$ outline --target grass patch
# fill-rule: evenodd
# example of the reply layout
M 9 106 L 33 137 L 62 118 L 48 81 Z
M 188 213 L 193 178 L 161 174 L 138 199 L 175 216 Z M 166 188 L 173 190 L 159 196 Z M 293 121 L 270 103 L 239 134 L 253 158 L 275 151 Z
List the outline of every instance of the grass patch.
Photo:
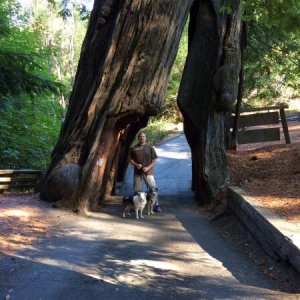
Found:
M 173 134 L 177 133 L 180 128 L 180 124 L 175 124 L 168 120 L 164 119 L 156 120 L 151 120 L 151 118 L 146 128 L 142 129 L 141 131 L 145 132 L 147 140 L 147 143 L 154 145 L 158 143 L 166 137 L 167 137 Z M 139 141 L 136 139 L 134 143 L 135 144 Z

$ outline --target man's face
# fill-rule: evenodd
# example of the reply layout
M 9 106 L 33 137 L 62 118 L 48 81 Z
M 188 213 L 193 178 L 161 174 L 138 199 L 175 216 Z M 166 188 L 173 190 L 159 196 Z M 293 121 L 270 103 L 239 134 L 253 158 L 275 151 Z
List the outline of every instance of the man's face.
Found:
M 142 133 L 143 134 L 140 134 L 138 138 L 140 143 L 141 144 L 143 144 L 141 145 L 145 144 L 146 140 L 146 135 Z

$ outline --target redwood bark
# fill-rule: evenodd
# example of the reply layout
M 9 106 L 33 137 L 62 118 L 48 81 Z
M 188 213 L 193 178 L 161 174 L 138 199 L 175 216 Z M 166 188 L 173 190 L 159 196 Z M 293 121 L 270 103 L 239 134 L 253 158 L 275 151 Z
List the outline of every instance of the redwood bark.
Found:
M 194 10 L 191 16 L 189 35 L 189 45 L 187 59 L 180 87 L 177 101 L 184 118 L 184 129 L 192 154 L 192 187 L 199 202 L 203 205 L 211 203 L 221 197 L 227 181 L 226 160 L 224 141 L 224 121 L 226 112 L 230 111 L 233 104 L 237 97 L 239 76 L 241 66 L 240 35 L 241 28 L 240 11 L 240 1 L 232 1 L 232 13 L 228 15 L 220 12 L 222 1 L 204 0 L 199 0 L 194 3 Z
M 176 0 L 96 0 L 93 9 L 83 46 L 73 89 L 70 99 L 67 115 L 57 144 L 52 154 L 51 162 L 46 174 L 40 197 L 49 201 L 60 201 L 78 209 L 82 212 L 92 209 L 96 209 L 99 200 L 112 190 L 115 173 L 120 155 L 125 156 L 133 136 L 145 123 L 149 116 L 157 114 L 161 108 L 169 74 L 177 51 L 181 33 L 193 0 L 180 1 Z M 127 145 L 122 147 L 119 143 L 121 136 Z
M 246 48 L 247 44 L 247 24 L 246 22 L 242 22 L 241 37 L 241 67 L 239 77 L 239 83 L 237 100 L 235 106 L 235 114 L 234 121 L 232 127 L 232 131 L 231 135 L 229 130 L 230 126 L 230 122 L 231 112 L 228 113 L 228 117 L 225 122 L 225 125 L 227 125 L 227 132 L 229 136 L 227 141 L 226 144 L 226 149 L 235 150 L 237 150 L 238 142 L 237 143 L 238 133 L 238 127 L 240 116 L 241 109 L 242 105 L 243 96 L 244 74 L 243 62 L 244 60 L 244 49 Z

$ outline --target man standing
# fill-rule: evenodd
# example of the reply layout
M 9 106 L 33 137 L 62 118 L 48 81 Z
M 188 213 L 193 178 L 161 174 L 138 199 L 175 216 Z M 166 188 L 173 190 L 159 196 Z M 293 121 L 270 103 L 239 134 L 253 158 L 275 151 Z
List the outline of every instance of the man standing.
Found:
M 147 188 L 154 190 L 156 189 L 156 183 L 154 178 L 153 167 L 156 163 L 157 155 L 154 148 L 150 145 L 146 143 L 146 136 L 144 132 L 140 132 L 138 135 L 138 139 L 139 143 L 131 148 L 130 153 L 130 162 L 134 167 L 134 193 L 141 192 L 142 188 L 143 181 L 145 181 Z M 160 211 L 157 201 L 156 206 L 156 211 Z

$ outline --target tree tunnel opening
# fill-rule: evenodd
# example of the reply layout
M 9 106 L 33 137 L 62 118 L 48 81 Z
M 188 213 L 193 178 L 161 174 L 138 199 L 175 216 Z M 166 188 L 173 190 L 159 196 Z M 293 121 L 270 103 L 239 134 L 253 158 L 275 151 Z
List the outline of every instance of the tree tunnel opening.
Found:
M 154 168 L 154 173 L 157 186 L 160 196 L 177 196 L 191 194 L 192 182 L 191 150 L 186 140 L 183 130 L 183 118 L 177 103 L 177 98 L 181 79 L 187 55 L 188 45 L 189 17 L 184 27 L 176 56 L 168 81 L 167 89 L 161 111 L 157 116 L 150 117 L 147 123 L 147 126 L 141 129 L 147 135 L 147 142 L 154 146 L 158 156 L 157 162 Z M 128 154 L 119 159 L 120 162 L 116 174 L 116 183 L 113 184 L 112 195 L 129 195 L 133 193 L 133 167 L 128 161 Z M 139 141 L 136 139 L 137 133 L 126 151 Z M 147 190 L 145 183 L 143 183 L 143 191 Z

